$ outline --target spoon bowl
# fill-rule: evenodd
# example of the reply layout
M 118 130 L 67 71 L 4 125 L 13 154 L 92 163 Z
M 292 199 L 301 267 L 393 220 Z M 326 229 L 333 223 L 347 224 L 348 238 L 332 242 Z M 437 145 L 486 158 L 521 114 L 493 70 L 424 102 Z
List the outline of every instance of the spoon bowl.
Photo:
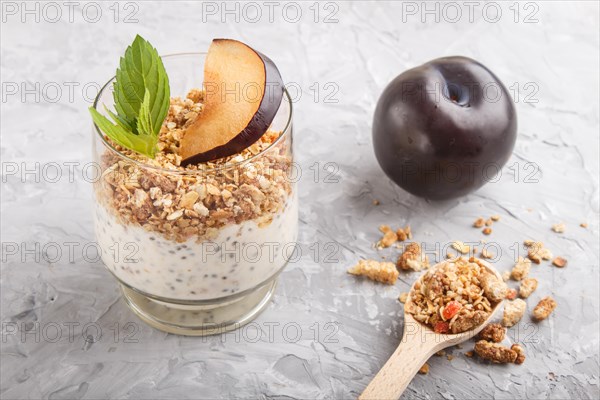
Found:
M 404 330 L 402 340 L 398 347 L 378 373 L 359 397 L 363 400 L 370 399 L 376 400 L 389 399 L 398 399 L 421 367 L 432 355 L 443 349 L 463 342 L 477 335 L 491 321 L 503 302 L 503 299 L 494 305 L 488 317 L 480 324 L 471 330 L 454 334 L 435 333 L 431 328 L 416 320 L 411 313 L 406 311 L 412 304 L 412 295 L 414 291 L 415 284 L 421 280 L 422 275 L 411 286 L 405 305 L 404 318 Z M 478 264 L 484 267 L 501 281 L 503 281 L 497 270 L 488 263 L 482 260 L 478 260 Z M 437 264 L 425 273 L 438 268 L 450 261 L 446 260 Z

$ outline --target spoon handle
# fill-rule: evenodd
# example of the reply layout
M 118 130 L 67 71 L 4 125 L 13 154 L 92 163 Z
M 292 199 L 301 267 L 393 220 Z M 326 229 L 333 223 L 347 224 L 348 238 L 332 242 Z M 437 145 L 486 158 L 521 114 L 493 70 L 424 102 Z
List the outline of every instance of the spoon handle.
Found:
M 426 362 L 436 349 L 440 343 L 433 343 L 420 334 L 423 332 L 419 329 L 414 334 L 405 334 L 401 343 L 382 368 L 359 397 L 359 400 L 371 400 L 398 399 L 421 367 Z

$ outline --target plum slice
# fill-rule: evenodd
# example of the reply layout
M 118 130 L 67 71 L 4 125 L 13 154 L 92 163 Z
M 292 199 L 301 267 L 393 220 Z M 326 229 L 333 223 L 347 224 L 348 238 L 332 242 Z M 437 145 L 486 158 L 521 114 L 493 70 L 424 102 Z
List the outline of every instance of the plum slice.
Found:
M 194 164 L 213 160 L 235 154 L 255 143 L 269 128 L 281 104 L 284 88 L 281 76 L 276 66 L 269 58 L 238 41 L 229 39 L 214 39 L 209 49 L 204 68 L 204 87 L 206 91 L 203 110 L 196 119 L 185 131 L 181 142 L 180 153 L 182 157 L 182 165 Z

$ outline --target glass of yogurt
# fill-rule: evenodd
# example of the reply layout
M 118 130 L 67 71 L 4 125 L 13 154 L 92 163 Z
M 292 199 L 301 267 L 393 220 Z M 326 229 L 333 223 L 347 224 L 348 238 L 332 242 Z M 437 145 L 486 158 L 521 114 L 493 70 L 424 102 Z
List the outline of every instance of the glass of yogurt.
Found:
M 139 317 L 152 326 L 171 333 L 190 335 L 207 335 L 234 329 L 250 321 L 265 308 L 274 292 L 278 276 L 294 252 L 297 236 L 298 204 L 293 165 L 292 132 L 292 102 L 287 92 L 268 131 L 256 143 L 236 154 L 219 160 L 183 167 L 177 151 L 183 131 L 202 110 L 203 93 L 197 72 L 202 70 L 204 55 L 196 53 L 162 57 L 169 76 L 172 97 L 168 116 L 160 133 L 159 152 L 153 160 L 112 143 L 94 124 L 93 131 L 93 157 L 100 170 L 99 178 L 94 184 L 95 207 L 94 211 L 95 233 L 104 264 L 121 286 L 126 302 Z M 111 79 L 99 93 L 93 106 L 100 112 L 113 104 Z

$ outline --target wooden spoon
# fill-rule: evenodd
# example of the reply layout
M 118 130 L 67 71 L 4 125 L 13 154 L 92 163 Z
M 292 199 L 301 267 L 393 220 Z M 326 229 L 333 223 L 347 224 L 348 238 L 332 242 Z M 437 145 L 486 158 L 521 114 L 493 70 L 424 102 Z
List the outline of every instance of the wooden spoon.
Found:
M 406 311 L 404 313 L 404 330 L 402 339 L 400 344 L 383 367 L 359 397 L 359 400 L 375 399 L 379 400 L 388 399 L 398 399 L 421 367 L 433 354 L 447 347 L 461 343 L 478 334 L 490 321 L 503 302 L 499 301 L 493 308 L 489 316 L 484 322 L 474 329 L 466 332 L 455 334 L 437 334 L 429 327 L 415 320 L 413 316 Z M 487 262 L 479 260 L 480 264 L 484 266 L 502 281 L 501 275 Z M 405 306 L 405 310 L 412 300 L 410 295 L 415 287 L 413 282 Z M 439 268 L 445 261 L 437 264 L 433 268 Z

